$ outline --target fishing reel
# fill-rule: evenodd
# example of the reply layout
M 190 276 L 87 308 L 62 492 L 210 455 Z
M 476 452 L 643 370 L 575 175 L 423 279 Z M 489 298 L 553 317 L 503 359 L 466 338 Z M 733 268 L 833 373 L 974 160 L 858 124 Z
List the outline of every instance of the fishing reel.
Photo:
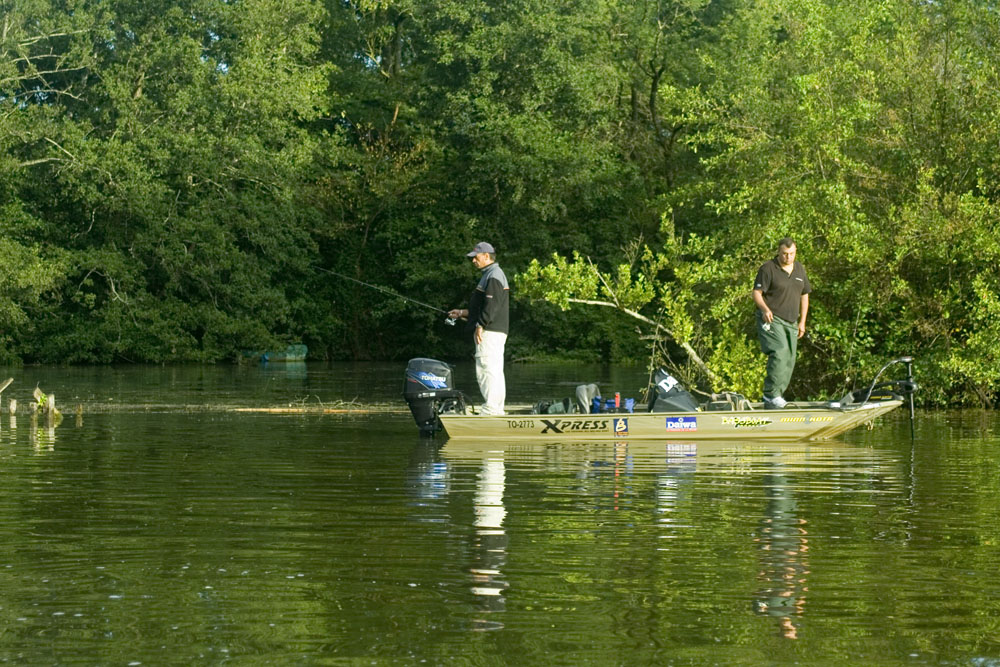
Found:
M 455 326 L 456 324 L 456 318 L 449 317 L 445 319 L 445 324 L 449 326 Z

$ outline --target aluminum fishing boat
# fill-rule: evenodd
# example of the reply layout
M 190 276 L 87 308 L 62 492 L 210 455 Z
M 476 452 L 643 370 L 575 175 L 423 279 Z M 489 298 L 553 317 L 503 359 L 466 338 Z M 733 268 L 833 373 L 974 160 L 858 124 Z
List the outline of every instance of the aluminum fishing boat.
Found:
M 541 413 L 537 405 L 514 408 L 503 416 L 476 414 L 467 405 L 463 394 L 451 387 L 451 367 L 446 363 L 430 359 L 413 359 L 407 368 L 404 394 L 422 435 L 431 436 L 442 429 L 449 438 L 505 441 L 512 439 L 563 441 L 572 440 L 669 440 L 673 441 L 722 440 L 813 441 L 828 440 L 875 419 L 909 402 L 911 421 L 913 416 L 913 394 L 917 387 L 912 375 L 912 357 L 902 357 L 886 364 L 869 387 L 851 393 L 836 401 L 789 402 L 783 409 L 768 409 L 763 403 L 752 403 L 737 395 L 724 395 L 724 399 L 698 404 L 669 376 L 654 384 L 654 397 L 647 406 L 633 406 L 631 412 L 622 407 L 596 412 L 575 412 L 584 406 L 567 403 L 562 413 Z M 878 382 L 882 373 L 894 363 L 904 363 L 907 368 L 907 379 Z

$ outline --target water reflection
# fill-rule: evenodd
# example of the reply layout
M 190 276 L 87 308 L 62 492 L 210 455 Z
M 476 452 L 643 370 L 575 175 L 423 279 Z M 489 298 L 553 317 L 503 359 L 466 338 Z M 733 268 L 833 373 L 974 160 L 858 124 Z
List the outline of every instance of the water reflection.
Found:
M 54 452 L 56 440 L 56 431 L 62 419 L 51 416 L 32 414 L 27 420 L 29 440 L 36 452 Z M 0 438 L 14 442 L 18 427 L 18 418 L 16 414 L 0 415 Z
M 627 442 L 616 442 L 614 446 L 613 467 L 614 480 L 613 501 L 614 502 L 613 509 L 617 512 L 620 508 L 620 503 L 627 493 L 626 485 L 622 483 L 634 474 L 634 458 L 629 454 Z
M 258 365 L 262 376 L 288 380 L 306 380 L 308 373 L 308 367 L 305 361 L 282 361 L 278 362 L 261 360 Z
M 505 477 L 506 472 L 502 452 L 494 456 L 488 456 L 482 460 L 482 468 L 478 475 L 473 503 L 475 535 L 473 542 L 474 563 L 470 569 L 472 584 L 471 591 L 479 599 L 482 615 L 474 620 L 474 627 L 485 630 L 500 629 L 504 624 L 488 615 L 504 611 L 505 604 L 504 593 L 508 586 L 502 571 L 506 561 L 508 540 L 503 524 L 506 516 L 506 509 L 504 505 Z
M 437 448 L 434 443 L 420 442 L 416 449 L 415 459 L 411 466 L 410 484 L 412 492 L 416 499 L 415 504 L 420 507 L 427 507 L 446 497 L 450 488 L 450 472 L 447 462 L 437 459 L 436 452 Z M 443 521 L 446 517 L 421 513 L 419 518 L 423 521 Z
M 398 364 L 382 374 L 372 365 L 310 366 L 306 379 L 294 379 L 301 369 L 222 368 L 54 369 L 40 384 L 58 388 L 63 405 L 85 404 L 83 425 L 74 429 L 69 415 L 52 433 L 23 410 L 15 422 L 0 414 L 0 456 L 4 485 L 0 495 L 1 658 L 31 664 L 87 663 L 187 664 L 225 661 L 282 664 L 548 664 L 554 655 L 578 664 L 913 664 L 986 664 L 1000 656 L 996 630 L 1000 532 L 997 422 L 943 415 L 924 417 L 912 442 L 904 414 L 873 431 L 853 433 L 847 444 L 485 442 L 419 441 L 409 414 L 368 416 L 235 414 L 223 407 L 342 400 L 401 403 Z M 538 387 L 524 383 L 517 391 L 535 396 Z
M 707 490 L 723 484 L 740 504 L 730 509 L 757 522 L 740 538 L 756 555 L 755 575 L 743 590 L 756 614 L 775 619 L 781 637 L 798 639 L 808 596 L 810 574 L 810 521 L 800 507 L 798 495 L 818 483 L 823 490 L 851 494 L 872 481 L 872 471 L 885 468 L 885 452 L 839 443 L 766 443 L 730 442 L 486 443 L 447 441 L 440 451 L 442 460 L 453 466 L 472 464 L 478 468 L 473 505 L 475 521 L 473 593 L 488 602 L 481 609 L 491 612 L 501 611 L 509 583 L 502 575 L 509 549 L 506 524 L 505 490 L 512 482 L 520 495 L 527 479 L 544 478 L 551 494 L 561 475 L 572 474 L 576 484 L 571 496 L 575 503 L 585 498 L 591 510 L 632 511 L 619 526 L 620 531 L 641 527 L 642 497 L 650 475 L 655 482 L 655 513 L 646 524 L 657 528 L 659 540 L 680 541 L 674 548 L 665 544 L 657 550 L 671 552 L 674 559 L 694 558 L 696 567 L 705 565 L 690 548 L 701 540 L 710 544 L 715 527 L 703 504 Z M 541 514 L 543 508 L 533 506 L 525 511 Z M 509 479 L 512 469 L 518 477 Z
M 58 413 L 46 412 L 46 414 L 33 413 L 30 418 L 30 438 L 37 451 L 53 451 L 55 447 L 56 433 L 56 428 L 62 423 L 62 415 Z
M 487 449 L 475 458 L 475 479 L 472 497 L 472 533 L 469 541 L 471 558 L 466 570 L 470 590 L 477 604 L 477 610 L 471 623 L 475 630 L 492 630 L 504 628 L 503 622 L 492 615 L 505 610 L 505 592 L 509 585 L 503 573 L 508 547 L 508 539 L 504 525 L 507 512 L 504 501 L 506 482 L 506 469 L 503 451 L 491 452 Z M 448 459 L 438 457 L 436 444 L 423 442 L 416 447 L 410 475 L 410 487 L 414 505 L 421 510 L 414 515 L 418 521 L 451 525 L 455 520 L 447 510 L 446 499 L 456 487 L 453 468 Z
M 761 568 L 759 577 L 764 586 L 754 594 L 756 612 L 778 619 L 783 637 L 796 640 L 798 634 L 798 622 L 805 606 L 809 568 L 807 560 L 809 547 L 808 542 L 807 521 L 799 516 L 797 503 L 787 476 L 777 470 L 772 474 L 765 475 L 764 480 L 767 499 L 764 516 L 754 541 L 758 545 Z
M 697 445 L 693 443 L 666 443 L 665 448 L 665 455 L 666 471 L 657 475 L 657 510 L 659 514 L 658 522 L 662 524 L 675 524 L 681 521 L 680 514 L 683 504 L 683 497 L 685 488 L 689 488 L 693 482 L 693 476 L 697 468 Z

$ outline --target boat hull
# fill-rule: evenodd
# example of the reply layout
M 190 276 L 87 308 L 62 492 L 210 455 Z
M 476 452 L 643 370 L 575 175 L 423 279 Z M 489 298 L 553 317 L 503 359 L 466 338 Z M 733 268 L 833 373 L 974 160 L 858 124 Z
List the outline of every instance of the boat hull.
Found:
M 557 414 L 550 415 L 514 413 L 500 416 L 490 415 L 440 414 L 440 423 L 450 439 L 527 439 L 561 441 L 568 440 L 730 440 L 736 438 L 753 440 L 798 441 L 828 440 L 876 418 L 902 405 L 903 400 L 891 399 L 843 407 L 832 406 L 828 403 L 818 403 L 777 410 L 705 411 L 677 413 Z

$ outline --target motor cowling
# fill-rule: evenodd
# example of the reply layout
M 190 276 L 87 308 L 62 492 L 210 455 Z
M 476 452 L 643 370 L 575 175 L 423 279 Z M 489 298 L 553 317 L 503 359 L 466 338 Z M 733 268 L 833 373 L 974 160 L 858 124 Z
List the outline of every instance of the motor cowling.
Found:
M 406 369 L 404 381 L 404 397 L 423 436 L 431 436 L 442 428 L 438 415 L 444 412 L 465 412 L 464 394 L 452 387 L 452 370 L 450 364 L 429 358 L 416 358 L 410 360 Z

